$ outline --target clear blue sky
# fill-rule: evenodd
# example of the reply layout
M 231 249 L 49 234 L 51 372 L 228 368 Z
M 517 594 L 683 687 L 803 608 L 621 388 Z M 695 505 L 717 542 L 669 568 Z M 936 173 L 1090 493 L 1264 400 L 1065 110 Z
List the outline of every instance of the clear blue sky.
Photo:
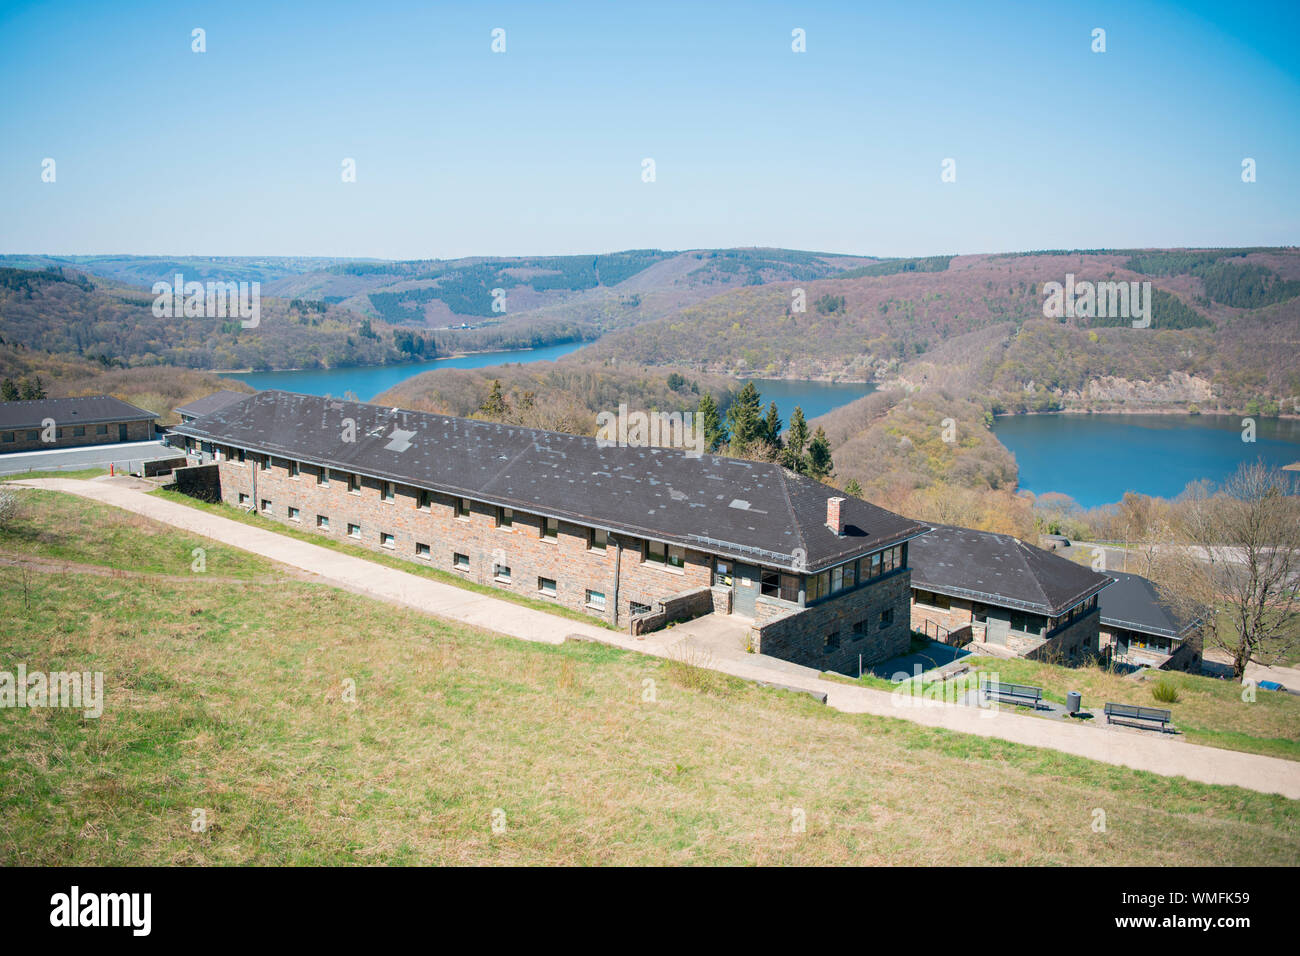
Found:
M 875 255 L 907 255 L 1100 246 L 1276 245 L 1300 242 L 1300 3 L 1082 3 L 555 3 L 221 2 L 16 4 L 0 2 L 0 252 L 426 257 L 585 253 L 620 249 L 767 245 Z M 492 28 L 506 29 L 507 53 L 490 52 Z M 1257 160 L 1257 183 L 1241 183 L 1242 158 Z M 207 53 L 191 53 L 193 27 L 206 29 Z M 1107 53 L 1090 51 L 1093 27 L 1106 29 Z M 340 182 L 343 158 L 356 159 L 357 183 Z M 807 31 L 807 53 L 791 52 L 791 29 Z M 941 161 L 956 159 L 957 182 L 940 182 Z M 641 160 L 656 160 L 657 182 L 641 182 Z M 45 157 L 57 161 L 57 182 L 40 182 Z

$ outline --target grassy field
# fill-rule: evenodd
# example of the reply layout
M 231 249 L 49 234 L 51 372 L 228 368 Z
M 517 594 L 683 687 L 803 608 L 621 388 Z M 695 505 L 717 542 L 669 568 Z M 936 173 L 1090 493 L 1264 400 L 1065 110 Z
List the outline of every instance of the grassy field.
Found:
M 0 567 L 0 668 L 102 670 L 106 710 L 97 721 L 66 710 L 0 709 L 0 864 L 676 863 L 1039 864 L 1293 864 L 1300 852 L 1300 803 L 1257 793 L 1169 779 L 1047 751 L 926 728 L 897 719 L 840 714 L 801 695 L 768 690 L 596 644 L 533 645 L 457 626 L 286 575 L 256 557 L 230 558 L 221 574 L 192 574 L 190 553 L 205 540 L 103 507 L 88 521 L 84 505 L 71 497 L 22 492 L 29 514 L 2 541 L 6 553 L 55 554 L 74 563 L 70 572 L 34 571 L 24 592 L 14 567 Z M 116 577 L 85 573 L 93 564 L 139 573 L 144 559 L 157 574 Z M 206 831 L 191 831 L 192 810 L 207 812 Z M 1106 832 L 1093 832 L 1096 809 L 1105 810 Z
M 41 471 L 35 470 L 4 475 L 0 475 L 0 482 L 45 478 L 58 478 L 88 480 L 108 474 L 107 468 L 92 467 L 84 469 L 72 470 L 53 470 Z
M 151 493 L 168 500 L 219 515 L 223 517 L 351 555 L 408 573 L 428 578 L 463 589 L 490 595 L 496 598 L 595 626 L 613 630 L 613 626 L 599 617 L 502 589 L 469 581 L 459 575 L 413 562 L 389 556 L 339 538 L 318 532 L 295 528 L 251 512 L 222 503 L 207 503 L 170 489 L 161 489 Z

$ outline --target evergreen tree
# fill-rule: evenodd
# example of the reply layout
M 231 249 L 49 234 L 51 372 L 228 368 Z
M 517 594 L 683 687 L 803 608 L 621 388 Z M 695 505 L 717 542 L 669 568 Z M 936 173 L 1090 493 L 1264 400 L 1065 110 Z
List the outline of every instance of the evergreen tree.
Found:
M 829 442 L 822 427 L 819 426 L 809 445 L 808 460 L 808 475 L 820 481 L 833 473 L 833 462 Z
M 850 479 L 844 488 L 845 495 L 861 498 L 863 494 L 862 489 L 859 483 L 856 479 Z
M 752 382 L 747 382 L 736 396 L 727 412 L 727 421 L 729 426 L 731 451 L 734 454 L 742 454 L 746 446 L 764 437 L 764 427 L 761 415 L 761 396 Z
M 16 401 L 20 399 L 20 394 L 18 386 L 12 379 L 6 378 L 0 385 L 0 400 L 7 401 Z
M 809 436 L 806 421 L 801 407 L 797 406 L 794 410 L 786 436 L 784 449 L 782 455 L 782 464 L 788 469 L 804 475 L 807 470 L 807 464 L 805 456 L 805 450 Z
M 765 441 L 775 449 L 779 450 L 782 446 L 781 432 L 783 428 L 783 424 L 779 416 L 777 404 L 773 401 L 769 405 L 766 416 L 763 421 L 763 430 Z
M 36 375 L 33 379 L 24 379 L 21 386 L 21 398 L 24 400 L 41 400 L 47 398 L 40 375 Z
M 493 379 L 490 394 L 478 410 L 492 419 L 500 421 L 508 414 L 509 408 L 503 393 L 502 384 L 499 379 Z
M 705 439 L 706 451 L 715 451 L 729 440 L 726 428 L 722 420 L 716 402 L 707 391 L 701 398 L 697 410 L 697 420 L 701 421 Z

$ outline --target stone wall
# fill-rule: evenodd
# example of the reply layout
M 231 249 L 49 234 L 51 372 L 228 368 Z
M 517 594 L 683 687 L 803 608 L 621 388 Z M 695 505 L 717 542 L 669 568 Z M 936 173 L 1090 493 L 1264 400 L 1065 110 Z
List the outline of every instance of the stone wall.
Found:
M 758 652 L 815 668 L 856 675 L 860 656 L 864 667 L 907 653 L 910 645 L 910 570 L 904 569 L 805 609 L 791 608 L 760 597 L 751 637 Z M 882 612 L 892 611 L 893 620 L 888 623 L 882 622 Z M 854 632 L 854 624 L 863 625 L 859 633 Z M 765 603 L 770 614 L 764 619 L 763 614 Z
M 112 444 L 119 442 L 119 423 L 91 424 L 72 426 L 60 426 L 56 425 L 56 440 L 52 442 L 40 441 L 41 429 L 0 430 L 0 453 L 44 450 Z M 154 438 L 154 423 L 150 421 L 127 422 L 127 442 L 149 441 Z M 11 435 L 13 441 L 5 441 Z M 85 434 L 77 435 L 79 429 Z
M 956 631 L 971 624 L 972 620 L 972 609 L 969 601 L 951 597 L 949 609 L 945 609 L 930 605 L 918 603 L 915 599 L 918 589 L 912 589 L 911 594 L 910 609 L 911 629 L 920 633 L 927 633 L 926 623 L 930 621 L 929 634 L 933 637 L 936 624 L 951 632 Z
M 668 624 L 689 620 L 712 612 L 714 608 L 713 587 L 701 587 L 669 596 L 655 603 L 651 612 L 637 615 L 631 618 L 629 625 L 629 634 L 636 636 L 660 629 Z
M 587 528 L 561 521 L 556 539 L 542 539 L 540 517 L 516 511 L 512 528 L 497 527 L 494 507 L 473 502 L 468 517 L 455 517 L 452 497 L 433 492 L 427 509 L 419 509 L 419 490 L 397 484 L 391 501 L 383 500 L 379 481 L 362 477 L 358 493 L 349 492 L 345 472 L 331 472 L 328 485 L 318 484 L 316 467 L 303 465 L 298 476 L 291 475 L 286 461 L 275 457 L 269 469 L 254 469 L 254 455 L 241 464 L 222 453 L 219 464 L 221 497 L 227 504 L 250 508 L 283 523 L 456 574 L 470 581 L 556 603 L 625 626 L 631 620 L 631 603 L 650 605 L 681 592 L 708 587 L 711 580 L 711 557 L 688 549 L 680 570 L 642 560 L 639 541 L 624 539 L 621 557 L 614 540 L 603 550 L 589 548 Z M 587 605 L 587 589 L 605 594 L 605 610 Z M 557 582 L 554 597 L 539 591 L 539 577 Z M 510 567 L 510 581 L 502 581 L 492 573 L 495 563 Z M 456 565 L 454 554 L 468 557 L 468 569 Z M 359 525 L 358 537 L 348 535 L 348 524 Z M 318 526 L 318 515 L 329 519 L 328 530 Z M 427 555 L 417 555 L 417 544 L 429 546 Z M 393 536 L 391 542 L 381 542 L 381 533 Z M 617 623 L 613 615 L 617 592 Z M 300 511 L 291 519 L 288 508 Z
M 214 464 L 210 464 L 175 469 L 173 473 L 177 491 L 203 501 L 214 502 L 222 500 L 219 467 Z
M 1100 613 L 1095 607 L 1090 613 L 1083 615 L 1046 640 L 1040 638 L 1037 645 L 1022 655 L 1028 659 L 1064 665 L 1087 664 L 1100 654 L 1099 633 Z M 1008 647 L 1012 647 L 1012 638 L 1008 637 Z

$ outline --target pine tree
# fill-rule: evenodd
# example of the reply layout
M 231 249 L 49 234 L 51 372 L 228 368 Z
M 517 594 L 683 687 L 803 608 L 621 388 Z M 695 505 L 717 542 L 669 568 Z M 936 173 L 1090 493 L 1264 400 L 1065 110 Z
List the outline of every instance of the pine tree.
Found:
M 850 479 L 844 488 L 845 495 L 861 498 L 863 494 L 862 488 L 856 479 Z
M 769 445 L 778 450 L 782 448 L 781 432 L 784 426 L 779 416 L 777 404 L 773 401 L 769 405 L 766 416 L 763 421 L 763 428 L 764 438 Z
M 711 394 L 707 392 L 701 397 L 697 411 L 697 420 L 701 422 L 705 438 L 706 450 L 711 452 L 715 451 L 729 440 L 726 428 L 722 421 L 717 405 Z
M 805 450 L 808 439 L 808 431 L 806 421 L 801 407 L 797 406 L 794 410 L 786 436 L 784 449 L 782 455 L 782 464 L 788 469 L 804 475 L 807 470 L 807 464 L 805 456 Z
M 18 386 L 12 379 L 6 378 L 0 385 L 0 400 L 7 401 L 16 401 L 20 399 L 20 394 Z
M 820 481 L 833 473 L 833 462 L 829 442 L 822 427 L 819 426 L 809 445 L 808 460 L 808 475 Z
M 743 454 L 744 448 L 756 440 L 764 437 L 764 428 L 761 416 L 761 396 L 752 382 L 747 382 L 737 394 L 726 414 L 730 432 L 731 453 L 739 455 Z
M 502 384 L 499 379 L 493 379 L 491 391 L 488 397 L 479 408 L 480 412 L 495 420 L 503 420 L 510 410 L 503 393 Z

